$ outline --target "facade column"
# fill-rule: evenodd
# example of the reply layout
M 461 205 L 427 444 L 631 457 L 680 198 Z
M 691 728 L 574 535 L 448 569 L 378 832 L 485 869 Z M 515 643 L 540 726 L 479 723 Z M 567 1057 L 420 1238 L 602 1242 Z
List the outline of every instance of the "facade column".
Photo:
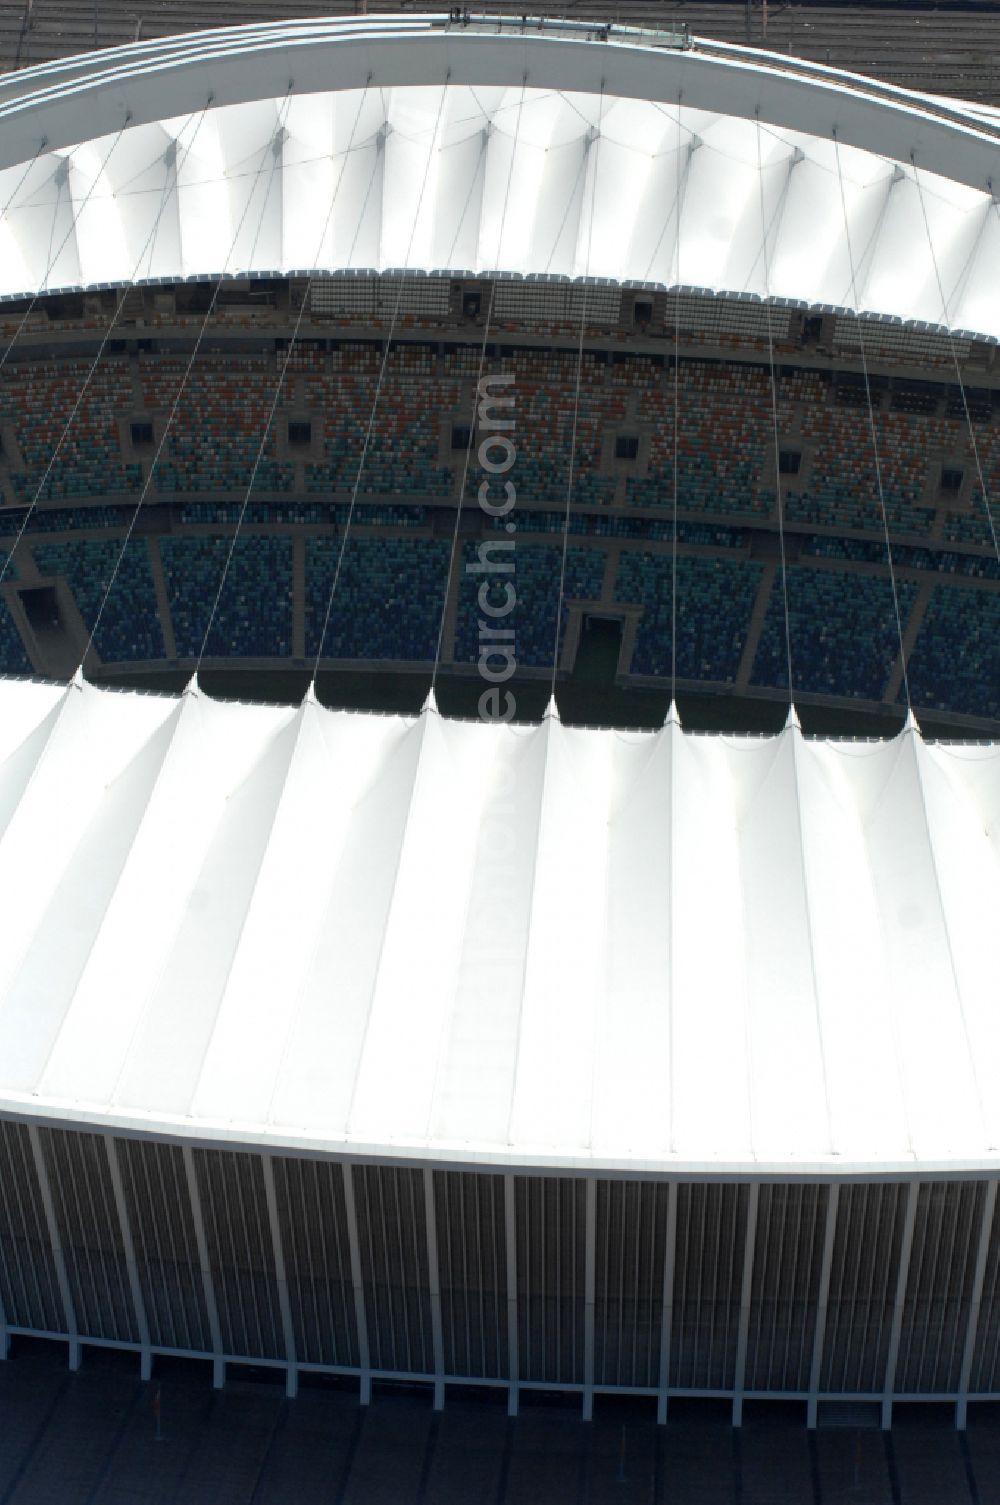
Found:
M 919 1182 L 911 1181 L 908 1185 L 907 1198 L 898 1272 L 881 1408 L 881 1426 L 884 1431 L 891 1428 L 892 1404 L 902 1325 L 919 1190 Z
M 423 1171 L 427 1256 L 434 1370 L 435 1375 L 433 1407 L 437 1412 L 443 1409 L 445 1392 L 443 1331 L 439 1269 L 439 1253 L 438 1249 L 433 1171 L 427 1166 Z
M 595 1297 L 596 1275 L 596 1180 L 589 1176 L 585 1183 L 585 1266 L 584 1315 L 584 1370 L 583 1421 L 591 1421 L 593 1417 L 595 1359 Z
M 749 1188 L 740 1305 L 734 1384 L 732 1422 L 735 1427 L 742 1425 L 742 1416 L 749 1329 L 759 1194 L 759 1185 L 754 1181 Z
M 263 1177 L 271 1236 L 277 1288 L 287 1362 L 286 1377 L 286 1393 L 289 1399 L 297 1395 L 298 1379 L 297 1355 L 278 1210 L 272 1158 L 269 1154 L 262 1154 Z
M 357 1331 L 360 1374 L 360 1404 L 367 1406 L 371 1398 L 371 1370 L 365 1299 L 356 1211 L 352 1165 L 345 1160 L 342 1165 L 347 1226 Z
M 814 1429 L 817 1425 L 818 1403 L 818 1393 L 822 1369 L 822 1359 L 824 1350 L 829 1291 L 839 1202 L 839 1185 L 833 1183 L 828 1190 L 824 1234 L 824 1238 L 809 1384 L 809 1395 L 807 1405 L 807 1428 Z
M 976 1347 L 984 1281 L 993 1227 L 997 1195 L 997 1181 L 989 1181 L 986 1186 L 978 1243 L 977 1254 L 959 1382 L 959 1393 L 956 1405 L 956 1426 L 960 1429 L 966 1428 L 969 1385 Z
M 128 1214 L 118 1153 L 118 1146 L 113 1134 L 103 1136 L 122 1240 L 126 1269 L 141 1347 L 140 1358 L 140 1379 L 145 1382 L 151 1378 L 152 1368 L 152 1357 L 150 1333 Z
M 507 1306 L 508 1363 L 509 1372 L 508 1415 L 514 1418 L 518 1412 L 519 1388 L 519 1339 L 516 1217 L 515 1187 L 513 1174 L 505 1174 L 504 1181 Z
M 674 1279 L 676 1256 L 676 1238 L 678 1185 L 674 1180 L 668 1184 L 668 1197 L 666 1222 L 661 1324 L 659 1378 L 657 1405 L 657 1424 L 662 1425 L 667 1422 L 672 1338 L 672 1314 Z
M 38 1180 L 57 1282 L 64 1311 L 68 1338 L 69 1368 L 73 1371 L 79 1370 L 81 1359 L 81 1349 L 76 1316 L 58 1225 L 48 1172 L 44 1157 L 38 1125 L 33 1123 L 28 1125 L 28 1132 L 36 1173 Z
M 190 1145 L 183 1145 L 182 1152 L 191 1209 L 208 1322 L 213 1349 L 213 1387 L 219 1389 L 223 1388 L 225 1377 L 225 1364 L 220 1323 L 209 1256 L 193 1149 Z

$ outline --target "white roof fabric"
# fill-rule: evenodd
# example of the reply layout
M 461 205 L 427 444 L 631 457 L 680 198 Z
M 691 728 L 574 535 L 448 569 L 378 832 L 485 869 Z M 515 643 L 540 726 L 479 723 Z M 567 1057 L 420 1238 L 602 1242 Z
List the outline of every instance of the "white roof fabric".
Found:
M 0 684 L 0 1111 L 214 1140 L 441 1161 L 705 1173 L 831 1174 L 993 1167 L 1000 1162 L 1000 983 L 996 947 L 1000 894 L 1000 746 L 925 744 L 914 725 L 887 743 L 806 740 L 795 723 L 770 738 L 687 735 L 673 719 L 658 734 L 570 729 L 551 716 L 532 728 L 448 721 L 431 708 L 414 720 L 326 710 L 309 698 L 297 709 L 215 702 L 192 688 L 179 699 L 100 690 L 78 680 L 68 688 L 10 680 Z
M 0 298 L 145 280 L 363 271 L 464 272 L 660 283 L 839 307 L 1000 337 L 1000 210 L 991 185 L 1000 180 L 1000 129 L 994 116 L 789 59 L 701 41 L 679 50 L 654 36 L 613 30 L 607 43 L 569 22 L 538 29 L 457 28 L 430 16 L 277 24 L 175 38 L 23 71 L 0 80 Z

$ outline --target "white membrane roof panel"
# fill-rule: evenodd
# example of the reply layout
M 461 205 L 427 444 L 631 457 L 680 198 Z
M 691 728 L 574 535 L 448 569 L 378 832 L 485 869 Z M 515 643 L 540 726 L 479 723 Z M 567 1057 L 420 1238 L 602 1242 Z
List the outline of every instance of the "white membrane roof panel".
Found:
M 977 1169 L 1000 1165 L 1000 985 L 995 964 L 995 916 L 1000 910 L 1000 746 L 926 745 L 914 724 L 886 743 L 836 743 L 806 739 L 794 723 L 772 738 L 688 735 L 674 718 L 657 734 L 571 729 L 551 715 L 536 727 L 444 721 L 432 707 L 413 720 L 325 710 L 310 697 L 297 709 L 212 702 L 193 686 L 179 699 L 100 690 L 77 679 L 69 688 L 0 682 L 0 1111 L 207 1139 L 455 1162 L 712 1173 L 831 1174 Z
M 573 22 L 540 29 L 449 27 L 441 16 L 278 24 L 202 33 L 31 69 L 0 81 L 0 298 L 134 280 L 405 269 L 418 273 L 465 271 L 661 283 L 843 307 L 1000 337 L 1000 285 L 992 274 L 997 236 L 1000 129 L 994 116 L 792 60 L 702 41 L 682 49 L 623 30 L 604 42 Z

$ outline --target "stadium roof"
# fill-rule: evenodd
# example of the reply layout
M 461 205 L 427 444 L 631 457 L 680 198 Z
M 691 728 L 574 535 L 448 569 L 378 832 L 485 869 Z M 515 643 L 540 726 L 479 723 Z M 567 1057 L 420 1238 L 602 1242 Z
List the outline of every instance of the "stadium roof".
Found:
M 459 24 L 431 15 L 274 23 L 138 44 L 7 75 L 0 85 L 0 296 L 152 279 L 373 269 L 579 277 L 695 287 L 861 310 L 1000 337 L 1000 290 L 994 275 L 1000 230 L 992 183 L 1000 180 L 1000 130 L 995 114 L 786 58 L 673 35 L 567 22 Z
M 0 1111 L 235 1143 L 488 1164 L 808 1175 L 996 1168 L 1000 1155 L 1000 1016 L 997 1011 L 996 917 L 1000 910 L 1000 747 L 927 745 L 913 724 L 891 742 L 835 743 L 806 740 L 794 722 L 775 738 L 690 736 L 672 719 L 658 734 L 570 729 L 551 716 L 535 727 L 445 721 L 432 707 L 415 720 L 325 710 L 309 697 L 298 709 L 214 702 L 193 688 L 179 699 L 100 690 L 78 679 L 67 688 L 13 680 L 0 683 Z

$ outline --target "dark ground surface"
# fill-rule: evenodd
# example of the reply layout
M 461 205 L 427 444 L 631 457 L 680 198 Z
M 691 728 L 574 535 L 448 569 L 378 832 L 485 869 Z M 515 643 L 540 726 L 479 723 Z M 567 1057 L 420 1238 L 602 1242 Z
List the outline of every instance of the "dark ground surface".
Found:
M 727 1426 L 727 1407 L 676 1405 L 668 1427 L 656 1428 L 650 1402 L 628 1403 L 598 1396 L 594 1423 L 583 1424 L 576 1408 L 526 1399 L 519 1419 L 507 1421 L 503 1396 L 450 1396 L 444 1413 L 432 1413 L 429 1390 L 377 1389 L 370 1408 L 358 1407 L 355 1388 L 304 1387 L 295 1401 L 285 1401 L 280 1382 L 230 1381 L 223 1392 L 212 1391 L 208 1364 L 159 1361 L 162 1440 L 156 1441 L 152 1388 L 137 1381 L 135 1356 L 85 1349 L 83 1368 L 73 1376 L 66 1369 L 64 1347 L 20 1340 L 9 1363 L 0 1367 L 0 1505 L 306 1505 L 673 1505 L 1000 1505 L 1000 1427 L 988 1408 L 972 1408 L 968 1433 L 956 1433 L 944 1408 L 898 1407 L 894 1431 L 840 1425 L 806 1432 L 800 1407 L 750 1406 L 740 1432 Z

